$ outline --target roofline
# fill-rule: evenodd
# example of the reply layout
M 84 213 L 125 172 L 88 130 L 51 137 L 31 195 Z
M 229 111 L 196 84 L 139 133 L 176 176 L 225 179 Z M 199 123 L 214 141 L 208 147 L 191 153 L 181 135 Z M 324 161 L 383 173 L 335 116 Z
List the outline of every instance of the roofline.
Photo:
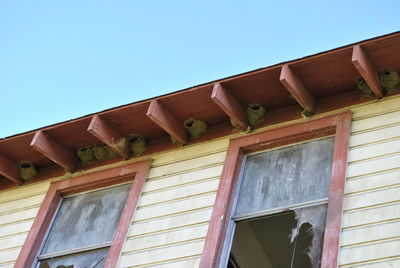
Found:
M 300 63 L 308 60 L 312 58 L 315 59 L 332 53 L 336 53 L 352 47 L 356 45 L 362 45 L 366 43 L 370 43 L 372 41 L 379 41 L 387 39 L 397 35 L 400 35 L 400 31 L 396 31 L 394 32 L 371 38 L 335 48 L 306 56 L 292 60 L 280 62 L 269 66 L 256 69 L 242 73 L 211 81 L 207 82 L 168 93 L 137 101 L 103 110 L 96 112 L 84 115 L 76 118 L 63 121 L 35 129 L 0 138 L 0 141 L 13 138 L 38 131 L 43 130 L 59 125 L 70 123 L 81 120 L 88 117 L 99 114 L 126 107 L 132 105 L 148 102 L 155 99 L 162 98 L 176 94 L 186 91 L 194 90 L 212 85 L 216 83 L 221 83 L 255 74 L 279 67 L 285 64 L 291 64 Z

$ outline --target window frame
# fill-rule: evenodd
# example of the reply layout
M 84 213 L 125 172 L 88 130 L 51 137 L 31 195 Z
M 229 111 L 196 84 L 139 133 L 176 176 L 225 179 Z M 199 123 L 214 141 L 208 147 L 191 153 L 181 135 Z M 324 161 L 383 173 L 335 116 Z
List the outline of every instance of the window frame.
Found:
M 131 223 L 145 181 L 148 175 L 151 163 L 150 159 L 107 169 L 75 177 L 52 182 L 48 190 L 23 246 L 15 263 L 15 267 L 30 267 L 36 263 L 36 258 L 43 243 L 49 228 L 64 196 L 75 194 L 119 184 L 126 182 L 132 182 L 132 184 L 115 232 L 113 240 L 108 253 L 104 267 L 115 267 L 117 263 Z
M 337 267 L 338 260 L 343 202 L 350 132 L 351 118 L 351 111 L 344 112 L 273 128 L 257 133 L 231 139 L 228 148 L 212 214 L 199 268 L 216 268 L 220 266 L 221 258 L 224 248 L 225 241 L 227 238 L 228 228 L 232 225 L 231 214 L 232 208 L 234 201 L 236 189 L 239 181 L 241 168 L 245 154 L 287 145 L 322 137 L 333 135 L 334 139 L 332 166 L 328 199 L 328 204 L 321 263 L 322 268 L 332 267 Z

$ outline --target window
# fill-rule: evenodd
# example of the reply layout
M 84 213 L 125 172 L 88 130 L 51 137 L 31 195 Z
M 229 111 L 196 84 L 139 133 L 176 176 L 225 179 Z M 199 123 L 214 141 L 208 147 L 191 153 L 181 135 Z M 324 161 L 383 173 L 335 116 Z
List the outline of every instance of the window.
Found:
M 275 267 L 312 267 L 310 262 L 321 263 L 321 267 L 336 267 L 339 247 L 339 240 L 349 133 L 351 113 L 346 112 L 265 131 L 238 138 L 232 139 L 229 146 L 200 265 L 201 268 L 232 267 L 250 267 L 254 257 L 246 259 L 246 251 L 250 249 L 252 254 L 260 253 L 259 257 L 264 259 L 265 267 L 272 261 Z M 264 257 L 269 250 L 273 260 Z M 309 158 L 299 164 L 299 159 L 306 156 Z M 265 175 L 265 169 L 269 170 L 270 175 Z M 258 247 L 248 248 L 252 243 Z M 245 262 L 247 266 L 240 266 L 241 262 Z M 314 227 L 312 234 L 307 231 Z M 308 250 L 311 254 L 303 254 Z M 280 258 L 273 255 L 281 254 Z M 271 241 L 277 244 L 271 246 Z
M 232 219 L 235 223 L 235 228 L 231 251 L 231 259 L 235 259 L 238 267 L 294 267 L 299 268 L 320 267 L 320 261 L 326 214 L 326 206 L 329 190 L 329 181 L 332 165 L 333 137 L 326 138 L 257 153 L 245 156 L 241 177 L 241 182 L 238 186 L 237 204 L 233 209 Z
M 76 267 L 115 267 L 133 216 L 136 206 L 139 197 L 150 166 L 150 161 L 146 160 L 69 179 L 53 182 L 49 189 L 17 260 L 15 267 L 68 267 L 72 265 Z

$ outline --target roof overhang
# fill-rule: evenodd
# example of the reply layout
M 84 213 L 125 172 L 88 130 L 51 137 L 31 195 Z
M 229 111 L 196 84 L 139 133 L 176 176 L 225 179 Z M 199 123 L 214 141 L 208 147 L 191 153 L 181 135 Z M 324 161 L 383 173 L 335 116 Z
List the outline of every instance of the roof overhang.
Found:
M 387 69 L 400 71 L 400 31 L 391 34 L 371 39 L 318 54 L 207 83 L 165 95 L 111 109 L 6 138 L 0 141 L 0 188 L 12 187 L 24 182 L 19 176 L 18 167 L 19 161 L 30 161 L 38 168 L 38 175 L 33 181 L 45 179 L 54 176 L 62 175 L 66 170 L 73 171 L 124 160 L 132 157 L 126 144 L 116 144 L 118 140 L 142 136 L 149 143 L 144 155 L 178 147 L 170 142 L 170 135 L 183 144 L 196 143 L 239 132 L 246 128 L 245 108 L 250 104 L 258 103 L 264 105 L 268 110 L 265 120 L 257 128 L 300 118 L 305 115 L 319 114 L 387 96 L 377 80 L 378 73 Z M 112 147 L 121 157 L 84 166 L 79 165 L 76 155 L 78 149 L 97 144 L 106 144 Z M 190 140 L 183 126 L 183 121 L 190 118 L 198 119 L 208 123 L 208 132 L 199 139 Z M 366 98 L 358 89 L 355 82 L 362 76 L 374 93 L 374 97 Z M 229 117 L 238 122 L 241 129 L 236 129 L 231 126 Z

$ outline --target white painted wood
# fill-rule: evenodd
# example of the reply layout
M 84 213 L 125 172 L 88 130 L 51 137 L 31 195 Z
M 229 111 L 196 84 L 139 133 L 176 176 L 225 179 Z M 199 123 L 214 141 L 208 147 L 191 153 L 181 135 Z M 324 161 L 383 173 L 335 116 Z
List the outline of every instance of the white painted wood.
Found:
M 33 220 L 29 220 L 27 221 L 23 221 L 19 222 L 9 225 L 5 225 L 0 227 L 0 239 L 4 236 L 8 236 L 16 234 L 28 232 L 30 229 L 33 223 Z
M 29 208 L 40 206 L 40 205 L 43 200 L 45 195 L 43 194 L 39 194 L 41 195 L 36 195 L 34 196 L 16 200 L 0 204 L 0 215 L 6 213 L 13 211 L 23 210 Z
M 358 134 L 352 135 L 349 143 L 351 148 L 353 148 L 357 146 L 362 146 L 368 144 L 385 141 L 386 140 L 398 139 L 400 131 L 400 124 L 388 127 L 374 130 Z
M 371 144 L 364 146 L 355 148 L 350 150 L 349 153 L 348 158 L 348 162 L 353 162 L 360 161 L 368 159 L 382 156 L 396 153 L 400 152 L 400 136 L 399 134 L 399 139 L 397 139 L 386 142 Z
M 183 227 L 206 222 L 210 221 L 212 210 L 212 206 L 204 209 L 193 211 L 177 215 L 173 215 L 168 217 L 164 217 L 157 219 L 148 220 L 144 221 L 134 222 L 128 236 L 136 236 L 141 234 L 145 234 L 159 232 Z
M 7 264 L 0 264 L 0 268 L 13 268 L 14 266 L 14 264 L 13 263 L 9 263 Z
M 157 167 L 151 169 L 149 174 L 149 178 L 153 178 L 171 175 L 172 174 L 178 172 L 182 173 L 197 169 L 198 168 L 206 167 L 209 165 L 214 165 L 217 163 L 221 163 L 225 160 L 226 151 L 218 153 L 204 156 L 197 158 L 181 161 L 171 164 L 163 166 Z
M 400 111 L 395 111 L 393 112 L 384 114 L 360 120 L 354 121 L 351 128 L 351 132 L 354 133 L 371 129 L 384 126 L 395 124 L 400 122 Z
M 22 247 L 23 244 L 28 234 L 27 232 L 25 233 L 23 233 L 6 237 L 3 237 L 1 240 L 0 247 L 0 251 L 12 248 L 18 247 Z
M 346 194 L 354 193 L 364 191 L 380 188 L 393 186 L 399 184 L 400 184 L 400 169 L 398 170 L 393 170 L 386 172 L 380 172 L 375 174 L 364 176 L 359 177 L 352 179 L 348 179 L 346 182 Z
M 180 258 L 192 256 L 201 254 L 204 246 L 204 240 L 196 240 L 194 241 L 176 245 L 172 247 L 168 247 L 158 248 L 151 250 L 146 250 L 144 251 L 131 253 L 127 252 L 122 255 L 120 259 L 119 266 L 124 267 L 135 266 L 154 263 L 159 262 L 165 262 Z
M 392 187 L 385 189 L 383 189 L 367 192 L 351 195 L 346 196 L 344 200 L 344 211 L 350 210 L 373 206 L 393 202 L 399 201 L 400 186 L 396 187 Z
M 158 268 L 194 268 L 199 266 L 200 262 L 200 256 L 194 256 L 196 257 L 191 257 L 187 259 L 181 260 L 177 260 L 168 262 L 158 263 L 153 265 L 147 266 L 149 265 L 139 266 L 135 266 L 135 267 Z M 132 267 L 134 266 L 129 266 Z
M 344 213 L 342 220 L 342 224 L 343 228 L 372 224 L 378 222 L 382 222 L 389 221 L 397 219 L 400 219 L 400 202 L 388 204 L 361 209 L 348 212 Z
M 214 192 L 203 195 L 167 203 L 158 204 L 158 205 L 141 208 L 138 209 L 134 218 L 135 221 L 146 219 L 162 217 L 163 216 L 180 213 L 183 212 L 187 212 L 195 209 L 204 208 L 211 206 L 214 204 L 216 193 Z
M 387 222 L 354 228 L 346 229 L 342 231 L 341 238 L 341 243 L 342 247 L 356 244 L 363 243 L 385 239 L 389 239 L 393 237 L 400 237 L 400 221 L 394 221 L 392 222 Z
M 400 110 L 399 108 L 400 106 L 400 97 L 398 96 L 394 96 L 394 97 L 387 99 L 382 100 L 378 100 L 375 102 L 368 104 L 359 106 L 352 109 L 353 115 L 353 120 L 356 120 L 361 119 L 367 117 L 373 117 L 374 115 L 378 115 L 386 113 Z
M 155 155 L 151 158 L 153 158 L 152 167 L 155 167 L 168 164 L 174 163 L 179 161 L 191 159 L 227 150 L 229 143 L 229 139 L 218 139 L 220 140 L 208 141 L 203 143 L 192 145 L 185 146 L 165 153 Z
M 13 248 L 8 250 L 2 251 L 0 253 L 0 264 L 2 263 L 6 263 L 11 261 L 15 261 L 16 260 L 19 253 L 21 249 L 22 248 Z
M 42 182 L 31 184 L 20 186 L 18 188 L 14 188 L 0 192 L 0 203 L 3 203 L 21 199 L 28 197 L 46 193 L 46 192 L 49 187 L 50 183 L 49 181 L 44 181 L 46 182 Z
M 395 268 L 400 267 L 400 256 L 397 256 L 397 258 L 395 257 L 394 259 L 390 258 L 385 258 L 382 260 L 375 261 L 356 265 L 344 266 L 339 266 L 341 267 L 345 267 L 364 268 Z
M 139 206 L 141 207 L 168 201 L 191 197 L 197 195 L 202 194 L 206 192 L 210 192 L 217 191 L 219 183 L 219 178 L 215 179 L 207 180 L 196 183 L 168 189 L 161 191 L 153 192 L 148 194 L 144 194 L 140 199 Z
M 386 156 L 354 163 L 348 165 L 347 172 L 347 178 L 355 177 L 387 170 L 398 168 L 400 168 L 400 151 L 398 154 Z
M 7 224 L 9 224 L 15 222 L 22 221 L 35 218 L 39 209 L 39 207 L 33 207 L 35 208 L 30 208 L 25 210 L 21 210 L 16 212 L 11 213 L 3 214 L 0 215 L 0 226 Z
M 180 174 L 173 175 L 153 180 L 148 179 L 143 189 L 143 193 L 147 193 L 153 191 L 161 190 L 176 186 L 194 182 L 209 178 L 220 176 L 222 172 L 223 166 L 221 163 L 220 165 L 208 167 L 201 169 Z
M 373 260 L 377 260 L 391 257 L 395 256 L 399 256 L 400 248 L 400 239 L 392 239 L 394 240 L 381 241 L 364 245 L 355 246 L 351 247 L 345 247 L 341 249 L 340 254 L 340 262 L 339 260 L 340 265 L 345 265 L 345 264 L 349 265 L 355 263 L 364 262 Z
M 208 223 L 199 225 L 186 227 L 164 232 L 142 236 L 128 238 L 125 249 L 129 249 L 130 252 L 136 251 L 140 251 L 153 248 L 165 246 L 169 246 L 169 245 L 202 238 L 205 239 L 207 233 L 208 227 Z

